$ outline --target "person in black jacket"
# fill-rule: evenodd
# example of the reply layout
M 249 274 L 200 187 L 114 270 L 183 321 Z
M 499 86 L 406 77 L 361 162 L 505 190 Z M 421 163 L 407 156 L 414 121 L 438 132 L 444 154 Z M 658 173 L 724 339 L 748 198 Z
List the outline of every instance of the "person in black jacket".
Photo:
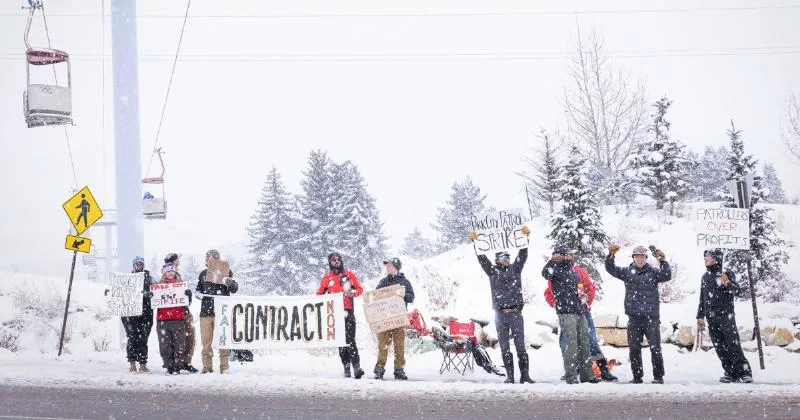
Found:
M 619 245 L 614 244 L 609 247 L 609 253 L 605 260 L 606 271 L 614 277 L 624 281 L 626 290 L 624 303 L 625 313 L 629 318 L 627 329 L 627 335 L 633 379 L 630 383 L 643 383 L 643 370 L 641 352 L 641 342 L 644 335 L 647 339 L 650 349 L 653 368 L 653 383 L 663 384 L 664 368 L 661 346 L 660 327 L 660 309 L 658 283 L 670 281 L 672 276 L 670 267 L 665 258 L 665 254 L 660 250 L 654 251 L 654 256 L 659 260 L 660 268 L 651 267 L 647 262 L 647 248 L 640 246 L 635 247 L 632 253 L 633 263 L 624 268 L 615 266 L 615 255 L 620 249 Z
M 202 353 L 202 360 L 203 366 L 202 373 L 213 373 L 213 365 L 212 361 L 213 355 L 212 343 L 214 332 L 215 315 L 214 310 L 214 300 L 213 296 L 227 296 L 238 291 L 238 284 L 233 278 L 233 272 L 229 268 L 227 277 L 222 278 L 220 282 L 212 282 L 211 279 L 207 279 L 207 273 L 208 269 L 203 269 L 199 275 L 196 288 L 196 292 L 202 295 L 200 318 Z M 225 349 L 219 349 L 220 367 L 220 374 L 226 374 L 229 370 L 229 350 Z M 217 250 L 213 249 L 206 252 L 206 264 L 207 268 L 212 263 L 216 264 L 220 262 L 220 254 Z
M 406 327 L 400 327 L 394 329 L 378 333 L 378 356 L 374 370 L 375 378 L 382 380 L 385 372 L 385 367 L 388 357 L 388 348 L 393 342 L 394 352 L 394 375 L 395 379 L 404 380 L 408 379 L 404 371 L 405 361 L 404 353 L 405 335 Z M 415 296 L 413 288 L 410 282 L 400 270 L 402 266 L 401 260 L 395 257 L 383 262 L 388 275 L 380 280 L 376 288 L 379 289 L 395 285 L 400 285 L 405 287 L 404 300 L 406 306 L 414 301 Z
M 542 276 L 551 281 L 554 300 L 554 305 L 559 321 L 559 327 L 564 338 L 564 345 L 562 351 L 562 356 L 565 373 L 565 379 L 568 384 L 579 384 L 576 372 L 580 371 L 580 382 L 598 383 L 602 380 L 596 377 L 592 370 L 592 361 L 589 346 L 589 337 L 588 322 L 585 315 L 587 309 L 580 300 L 579 289 L 580 280 L 573 268 L 573 260 L 566 257 L 570 253 L 565 246 L 556 246 L 550 259 L 543 268 Z
M 513 264 L 508 252 L 502 251 L 495 254 L 495 262 L 494 266 L 484 254 L 478 255 L 478 260 L 485 273 L 489 276 L 493 308 L 495 312 L 495 321 L 502 358 L 507 374 L 506 383 L 514 383 L 514 374 L 513 355 L 510 350 L 509 338 L 513 335 L 520 371 L 520 383 L 534 383 L 529 374 L 529 358 L 525 348 L 524 333 L 524 320 L 521 312 L 524 305 L 521 274 L 528 256 L 528 248 L 521 248 Z M 526 225 L 521 230 L 524 235 L 528 236 L 531 232 Z M 470 235 L 472 241 L 477 240 L 477 232 L 472 231 Z
M 724 376 L 719 379 L 721 383 L 740 382 L 752 383 L 752 373 L 750 365 L 742 350 L 734 310 L 734 298 L 740 287 L 736 280 L 734 273 L 729 270 L 722 270 L 723 252 L 719 249 L 704 251 L 704 260 L 707 271 L 702 275 L 699 304 L 697 314 L 698 331 L 702 331 L 705 327 L 704 318 L 708 320 L 709 334 L 724 371 Z
M 145 373 L 151 373 L 147 366 L 148 356 L 148 339 L 152 329 L 153 323 L 153 311 L 151 305 L 152 292 L 150 290 L 150 286 L 153 282 L 152 278 L 148 270 L 144 269 L 145 262 L 142 257 L 137 256 L 133 260 L 133 273 L 144 273 L 142 314 L 138 316 L 122 317 L 121 318 L 127 337 L 127 344 L 126 349 L 130 372 L 137 372 L 136 362 L 139 362 L 138 372 Z

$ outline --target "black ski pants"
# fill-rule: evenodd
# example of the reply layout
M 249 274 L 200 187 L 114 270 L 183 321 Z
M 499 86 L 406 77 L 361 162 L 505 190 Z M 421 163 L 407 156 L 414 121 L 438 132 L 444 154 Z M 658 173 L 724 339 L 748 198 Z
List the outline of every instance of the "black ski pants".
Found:
M 127 344 L 126 349 L 128 362 L 138 362 L 141 364 L 146 364 L 148 360 L 148 339 L 153 326 L 153 313 L 146 311 L 141 316 L 121 317 L 122 322 L 127 336 Z
M 651 358 L 654 378 L 663 378 L 664 374 L 664 365 L 661 345 L 660 328 L 660 321 L 659 317 L 645 316 L 629 316 L 627 335 L 632 373 L 635 379 L 642 379 L 643 375 L 642 354 L 641 356 L 642 346 L 641 344 L 643 336 L 647 338 L 651 354 Z
M 355 337 L 356 333 L 356 319 L 352 310 L 346 310 L 345 325 L 345 336 L 347 345 L 343 347 L 339 347 L 339 354 L 343 365 L 351 364 L 355 367 L 360 367 L 360 357 L 359 355 Z
M 738 329 L 736 324 L 735 315 L 731 313 L 722 312 L 713 316 L 707 317 L 708 323 L 709 334 L 718 356 L 721 362 L 725 375 L 732 378 L 738 379 L 744 376 L 752 376 L 751 367 L 742 350 L 740 340 Z

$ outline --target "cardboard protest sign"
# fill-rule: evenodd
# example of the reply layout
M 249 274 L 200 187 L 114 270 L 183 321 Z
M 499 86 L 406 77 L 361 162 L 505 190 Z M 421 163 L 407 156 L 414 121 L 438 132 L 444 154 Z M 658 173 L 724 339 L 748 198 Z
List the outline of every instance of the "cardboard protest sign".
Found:
M 516 250 L 528 247 L 529 241 L 527 236 L 523 234 L 521 230 L 526 220 L 525 213 L 522 209 L 512 209 L 506 210 L 487 212 L 472 216 L 470 223 L 471 229 L 477 233 L 478 237 L 474 242 L 476 252 L 480 254 L 492 254 L 499 251 L 505 251 Z
M 410 325 L 406 305 L 404 300 L 405 292 L 405 287 L 400 285 L 394 285 L 367 292 L 364 299 L 364 308 L 365 318 L 369 324 L 372 332 L 377 333 L 401 327 L 407 327 Z
M 741 208 L 727 208 L 712 204 L 708 204 L 695 207 L 694 212 L 696 239 L 696 245 L 702 249 L 715 248 L 744 249 L 750 249 L 749 237 L 750 233 L 749 210 Z
M 224 280 L 229 277 L 230 271 L 229 265 L 227 261 L 216 259 L 210 259 L 207 264 L 205 279 L 204 281 L 214 283 L 220 284 L 224 283 Z
M 123 273 L 111 272 L 109 278 L 109 291 L 106 297 L 106 310 L 109 315 L 124 317 L 142 315 L 143 309 L 144 273 Z
M 223 349 L 301 349 L 341 347 L 346 345 L 345 330 L 345 313 L 342 293 L 333 294 L 283 297 L 221 296 L 214 296 L 215 317 L 213 347 Z
M 155 309 L 160 308 L 165 308 L 186 306 L 189 304 L 188 297 L 185 293 L 187 289 L 187 283 L 183 282 L 177 282 L 175 283 L 160 283 L 151 285 L 150 289 L 153 294 L 151 301 L 151 307 Z

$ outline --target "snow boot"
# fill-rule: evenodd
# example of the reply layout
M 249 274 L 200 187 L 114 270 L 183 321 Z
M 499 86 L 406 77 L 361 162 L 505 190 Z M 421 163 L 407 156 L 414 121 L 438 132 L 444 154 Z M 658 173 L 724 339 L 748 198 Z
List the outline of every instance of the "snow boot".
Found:
M 594 384 L 599 383 L 603 381 L 600 377 L 594 376 L 596 377 L 593 377 L 587 381 L 585 381 L 583 382 L 590 383 Z
M 190 364 L 186 364 L 180 369 L 188 371 L 190 373 L 197 373 L 198 371 L 198 369 L 197 369 Z
M 403 369 L 395 369 L 394 372 L 394 378 L 398 380 L 407 380 L 408 378 L 405 373 Z
M 642 378 L 634 378 L 630 381 L 628 382 L 631 384 L 642 384 L 643 382 Z
M 374 369 L 375 377 L 373 377 L 377 380 L 383 380 L 384 372 L 385 374 L 385 370 L 386 369 L 377 367 Z
M 726 375 L 720 378 L 719 381 L 722 383 L 729 383 L 736 382 L 736 379 L 726 374 Z
M 129 371 L 130 372 L 134 373 L 137 372 L 136 362 L 130 362 Z
M 502 355 L 504 366 L 506 370 L 506 375 L 507 377 L 504 383 L 514 383 L 514 371 L 513 356 L 510 352 Z
M 604 358 L 597 361 L 597 365 L 601 373 L 600 377 L 604 381 L 616 382 L 618 379 L 617 377 L 610 373 L 607 360 Z
M 344 364 L 344 377 L 346 378 L 350 378 L 351 376 L 351 370 L 349 362 L 348 364 Z
M 523 384 L 526 383 L 532 384 L 536 382 L 530 378 L 529 373 L 529 358 L 527 353 L 518 354 L 518 362 L 520 370 L 520 378 L 519 383 Z
M 148 369 L 146 364 L 144 363 L 140 363 L 138 372 L 140 373 L 144 373 L 148 374 L 152 372 Z
M 355 379 L 360 379 L 365 373 L 363 369 L 362 368 L 361 369 L 359 364 L 353 364 L 352 366 L 353 370 L 353 374 Z
M 658 378 L 654 378 L 654 380 L 650 383 L 655 384 L 664 384 L 664 382 L 663 377 L 656 377 Z
M 740 382 L 745 383 L 752 383 L 753 381 L 753 380 L 752 376 L 746 374 L 739 378 L 739 380 Z

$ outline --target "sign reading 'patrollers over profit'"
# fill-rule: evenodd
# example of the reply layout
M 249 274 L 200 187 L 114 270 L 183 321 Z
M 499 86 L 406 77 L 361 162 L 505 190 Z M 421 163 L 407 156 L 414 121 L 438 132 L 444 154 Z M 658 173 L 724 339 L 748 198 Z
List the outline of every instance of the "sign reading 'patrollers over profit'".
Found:
M 525 213 L 522 209 L 505 210 L 488 212 L 472 216 L 470 223 L 471 229 L 478 234 L 478 238 L 474 242 L 477 252 L 483 254 L 492 254 L 499 251 L 506 251 L 527 248 L 529 243 L 528 237 L 521 232 L 521 230 L 526 220 Z
M 744 249 L 749 249 L 750 245 L 749 237 L 750 231 L 749 210 L 745 208 L 726 208 L 715 205 L 709 204 L 695 207 L 695 220 L 696 242 L 697 246 L 704 249 L 713 248 Z

